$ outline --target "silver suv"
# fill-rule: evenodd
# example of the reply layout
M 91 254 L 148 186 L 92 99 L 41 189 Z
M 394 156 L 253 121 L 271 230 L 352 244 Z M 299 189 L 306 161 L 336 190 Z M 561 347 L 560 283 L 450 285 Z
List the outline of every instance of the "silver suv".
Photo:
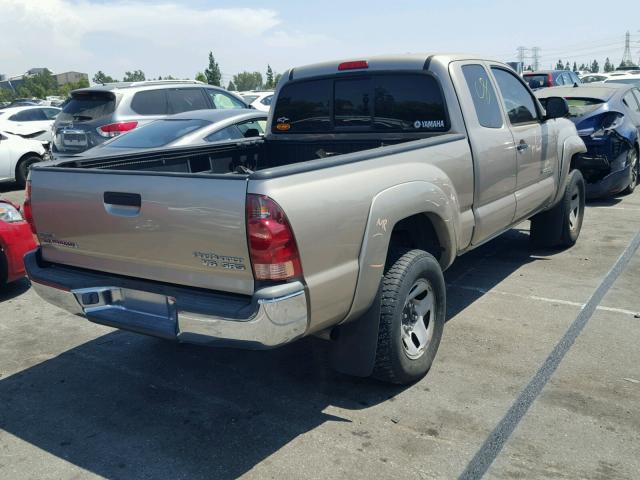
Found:
M 195 81 L 170 81 L 123 82 L 100 85 L 73 91 L 70 100 L 64 107 L 53 125 L 53 143 L 52 147 L 54 154 L 73 154 L 87 150 L 113 137 L 155 120 L 174 114 L 193 110 L 210 109 L 239 109 L 250 108 L 242 98 L 223 89 Z

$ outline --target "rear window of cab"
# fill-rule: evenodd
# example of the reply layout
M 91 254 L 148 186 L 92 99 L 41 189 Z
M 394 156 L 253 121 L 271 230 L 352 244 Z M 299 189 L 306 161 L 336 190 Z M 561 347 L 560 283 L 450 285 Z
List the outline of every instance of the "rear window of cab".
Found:
M 272 133 L 322 133 L 339 131 L 346 132 L 398 132 L 411 133 L 442 132 L 450 130 L 446 107 L 440 86 L 432 75 L 417 74 L 380 74 L 337 77 L 299 81 L 287 84 L 282 88 L 275 106 L 272 129 Z

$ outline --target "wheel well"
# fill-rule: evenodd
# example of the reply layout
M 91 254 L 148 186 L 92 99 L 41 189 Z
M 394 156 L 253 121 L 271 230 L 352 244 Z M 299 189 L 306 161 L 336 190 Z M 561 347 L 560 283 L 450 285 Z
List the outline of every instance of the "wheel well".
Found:
M 391 236 L 389 252 L 394 247 L 414 248 L 423 250 L 431 254 L 439 261 L 444 252 L 432 220 L 425 214 L 417 214 L 398 221 L 394 227 Z
M 575 165 L 578 159 L 580 154 L 579 153 L 575 153 L 571 158 L 569 171 L 575 170 L 577 168 Z
M 28 152 L 21 156 L 19 160 L 16 163 L 15 170 L 14 174 L 16 179 L 18 175 L 18 169 L 21 163 L 31 157 L 37 157 L 41 159 L 42 159 L 42 156 L 35 152 Z

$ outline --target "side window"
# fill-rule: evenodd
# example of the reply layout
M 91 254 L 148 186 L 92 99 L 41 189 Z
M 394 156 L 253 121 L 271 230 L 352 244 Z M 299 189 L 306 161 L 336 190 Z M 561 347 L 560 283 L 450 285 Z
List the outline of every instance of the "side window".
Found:
M 242 136 L 246 138 L 256 136 L 264 134 L 266 124 L 266 120 L 253 120 L 246 122 L 240 123 L 236 125 Z M 257 135 L 255 133 L 257 130 Z M 246 134 L 249 133 L 249 135 Z
M 241 102 L 233 97 L 213 89 L 206 89 L 207 93 L 210 97 L 216 109 L 233 109 L 246 108 L 246 106 Z
M 626 105 L 633 111 L 637 113 L 640 113 L 640 108 L 638 104 L 632 91 L 629 91 L 624 95 L 623 100 Z
M 224 128 L 205 137 L 205 141 L 210 142 L 215 142 L 234 139 L 239 139 L 244 138 L 237 126 L 233 125 L 228 127 Z
M 636 88 L 635 87 L 632 91 L 640 107 L 640 90 Z
M 55 119 L 60 112 L 61 111 L 56 109 L 50 108 L 44 108 L 43 111 L 45 115 L 48 120 L 52 120 Z
M 565 85 L 573 85 L 574 83 L 574 81 L 571 73 L 567 72 L 568 73 L 563 73 L 563 77 Z
M 559 74 L 555 74 L 555 81 L 554 79 L 555 85 L 564 85 L 565 83 L 564 78 L 562 73 L 557 73 Z
M 30 109 L 21 111 L 15 114 L 8 119 L 10 120 L 20 122 L 25 122 L 46 120 L 47 119 L 42 109 L 34 108 L 36 109 Z
M 183 89 L 171 89 L 167 91 L 169 113 L 174 114 L 183 112 L 210 108 L 202 91 L 200 88 L 185 88 Z
M 536 121 L 538 117 L 534 101 L 529 92 L 516 77 L 504 69 L 493 67 L 492 71 L 495 77 L 504 101 L 511 124 L 515 125 L 525 123 Z
M 272 102 L 273 98 L 273 95 L 268 95 L 270 96 L 264 97 L 261 101 L 261 102 L 263 105 L 270 106 Z
M 497 97 L 488 75 L 483 66 L 479 65 L 464 65 L 462 70 L 473 101 L 478 120 L 481 126 L 489 128 L 501 128 L 503 125 L 503 120 Z
M 166 95 L 166 90 L 160 89 L 150 90 L 137 92 L 134 96 L 131 103 L 131 108 L 137 113 L 141 115 L 166 115 L 168 111 Z

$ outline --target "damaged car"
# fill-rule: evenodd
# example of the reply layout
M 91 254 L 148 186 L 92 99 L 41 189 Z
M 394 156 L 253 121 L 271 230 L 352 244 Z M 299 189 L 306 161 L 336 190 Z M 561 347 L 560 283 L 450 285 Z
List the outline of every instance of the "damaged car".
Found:
M 607 83 L 572 87 L 559 87 L 546 89 L 536 93 L 544 107 L 547 98 L 560 96 L 566 99 L 569 107 L 569 119 L 573 121 L 588 151 L 578 157 L 576 167 L 580 169 L 587 183 L 586 193 L 588 198 L 598 198 L 623 193 L 632 193 L 638 181 L 639 174 L 640 126 L 640 90 L 631 84 L 617 84 Z

